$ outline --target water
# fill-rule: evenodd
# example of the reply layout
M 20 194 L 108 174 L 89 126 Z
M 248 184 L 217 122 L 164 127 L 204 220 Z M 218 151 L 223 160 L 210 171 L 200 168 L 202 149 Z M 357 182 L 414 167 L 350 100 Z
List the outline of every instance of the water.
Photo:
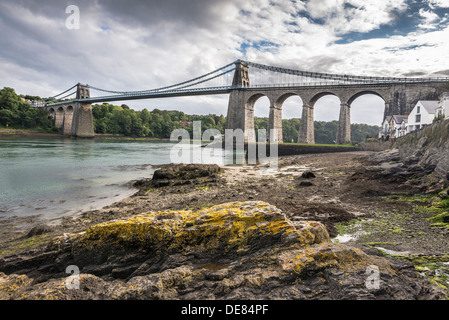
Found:
M 131 195 L 136 191 L 130 188 L 128 182 L 134 180 L 144 178 L 150 178 L 155 169 L 152 165 L 171 163 L 170 151 L 178 144 L 167 142 L 112 140 L 56 139 L 0 138 L 0 217 L 40 215 L 43 219 L 56 220 L 65 216 L 75 216 L 82 212 L 98 209 Z M 213 156 L 208 158 L 202 162 L 221 164 L 222 156 L 217 153 Z M 178 162 L 190 162 L 188 160 Z

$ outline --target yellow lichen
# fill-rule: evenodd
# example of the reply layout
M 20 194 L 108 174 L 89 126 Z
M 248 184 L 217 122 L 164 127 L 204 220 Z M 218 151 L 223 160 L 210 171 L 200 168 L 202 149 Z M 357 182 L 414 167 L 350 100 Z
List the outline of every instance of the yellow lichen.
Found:
M 264 202 L 256 201 L 254 202 L 231 202 L 196 211 L 167 211 L 143 213 L 125 220 L 117 220 L 96 225 L 89 228 L 86 233 L 77 239 L 77 243 L 87 249 L 92 249 L 99 246 L 112 245 L 138 246 L 158 251 L 178 251 L 189 250 L 193 245 L 198 250 L 234 250 L 238 252 L 245 251 L 254 244 L 255 240 L 270 237 L 281 240 L 289 239 L 301 246 L 330 241 L 326 229 L 320 223 L 304 222 L 301 228 L 297 228 L 276 208 Z

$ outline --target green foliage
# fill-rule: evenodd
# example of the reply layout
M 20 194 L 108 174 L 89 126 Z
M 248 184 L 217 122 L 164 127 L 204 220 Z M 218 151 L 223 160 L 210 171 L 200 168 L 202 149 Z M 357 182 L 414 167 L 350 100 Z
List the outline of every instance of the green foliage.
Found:
M 57 131 L 54 125 L 54 121 L 44 109 L 35 108 L 31 107 L 29 103 L 25 102 L 22 98 L 15 93 L 14 89 L 6 87 L 0 90 L 0 126 L 15 129 L 37 129 L 49 132 Z M 23 96 L 27 98 L 39 99 L 39 97 Z
M 351 124 L 351 136 L 352 142 L 361 142 L 368 138 L 377 138 L 379 133 L 380 127 L 366 124 Z
M 188 115 L 180 111 L 170 111 L 155 109 L 151 111 L 144 109 L 140 111 L 135 111 L 131 109 L 124 109 L 118 106 L 104 103 L 103 105 L 93 105 L 94 127 L 96 133 L 121 134 L 128 136 L 146 137 L 169 138 L 172 131 L 179 128 L 186 129 L 189 133 L 190 137 L 193 137 L 193 121 L 201 121 L 202 134 L 206 129 L 216 129 L 223 134 L 226 126 L 226 118 L 222 115 L 218 116 L 213 114 L 205 115 Z M 336 136 L 338 125 L 338 121 L 325 122 L 323 121 L 315 121 L 315 141 L 319 144 L 335 144 Z M 300 123 L 300 119 L 295 118 L 282 120 L 283 129 L 283 141 L 287 143 L 297 142 L 298 138 Z M 379 127 L 362 124 L 351 124 L 353 142 L 362 142 L 366 137 L 377 136 Z M 263 118 L 255 117 L 254 122 L 256 137 L 258 139 L 258 129 L 268 129 L 268 118 Z
M 447 82 L 446 82 L 440 86 L 442 87 L 442 88 L 449 91 L 449 81 Z
M 101 105 L 95 105 L 92 107 L 94 120 L 94 129 L 96 133 L 121 134 L 126 136 L 143 137 L 169 138 L 173 130 L 178 129 L 186 129 L 193 138 L 193 127 L 192 125 L 194 121 L 201 121 L 201 126 L 202 132 L 208 129 L 218 129 L 220 133 L 224 133 L 226 122 L 226 118 L 222 115 L 219 116 L 211 114 L 207 115 L 187 115 L 183 112 L 179 111 L 170 111 L 155 109 L 152 111 L 145 110 L 137 111 L 105 103 Z
M 282 121 L 283 141 L 283 142 L 288 143 L 293 142 L 297 142 L 299 134 L 300 122 L 302 120 L 295 118 L 291 119 L 283 119 Z
M 332 121 L 328 122 L 322 121 L 314 121 L 314 128 L 315 142 L 318 144 L 333 144 L 335 143 L 338 126 L 338 121 Z M 351 134 L 352 142 L 362 142 L 368 137 L 374 137 L 378 136 L 379 126 L 372 126 L 365 124 L 351 124 Z M 283 121 L 283 141 L 287 143 L 292 142 L 297 142 L 299 133 L 300 119 L 288 119 Z

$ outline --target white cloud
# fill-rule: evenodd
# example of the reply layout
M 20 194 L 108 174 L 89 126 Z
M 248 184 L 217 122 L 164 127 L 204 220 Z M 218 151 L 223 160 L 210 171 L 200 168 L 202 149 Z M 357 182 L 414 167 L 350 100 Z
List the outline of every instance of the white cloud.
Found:
M 437 8 L 449 8 L 449 1 L 447 0 L 426 0 L 426 1 L 432 9 Z
M 419 12 L 420 17 L 422 17 L 423 21 L 420 25 L 419 23 L 419 27 L 423 29 L 435 29 L 437 25 L 436 23 L 439 19 L 439 16 L 435 13 L 431 11 L 423 10 L 425 9 L 420 9 Z
M 394 10 L 403 11 L 407 8 L 405 0 L 396 1 L 392 0 L 367 1 L 357 0 L 310 0 L 307 4 L 307 10 L 311 17 L 317 19 L 323 19 L 327 28 L 331 28 L 336 34 L 343 34 L 349 32 L 368 32 L 378 28 L 382 25 L 390 23 L 395 20 Z
M 56 94 L 80 81 L 102 88 L 121 91 L 149 89 L 177 83 L 208 72 L 239 58 L 261 63 L 311 71 L 350 74 L 397 76 L 415 72 L 426 74 L 449 69 L 447 58 L 449 29 L 437 30 L 430 28 L 439 22 L 434 11 L 420 10 L 421 19 L 421 30 L 406 35 L 356 41 L 345 44 L 335 44 L 341 37 L 350 32 L 366 33 L 395 22 L 398 15 L 407 8 L 406 0 L 311 0 L 307 2 L 283 0 L 179 1 L 95 1 L 80 0 L 81 30 L 69 30 L 65 28 L 65 6 L 57 2 L 23 0 L 19 2 L 5 1 L 0 2 L 0 27 L 2 34 L 0 41 L 0 87 L 6 86 L 15 87 L 17 92 L 44 96 Z M 226 113 L 227 96 L 215 96 L 126 102 L 133 107 L 181 108 L 191 113 Z M 431 5 L 443 7 L 446 2 L 435 0 L 428 0 Z M 242 44 L 249 45 L 244 54 L 241 50 Z

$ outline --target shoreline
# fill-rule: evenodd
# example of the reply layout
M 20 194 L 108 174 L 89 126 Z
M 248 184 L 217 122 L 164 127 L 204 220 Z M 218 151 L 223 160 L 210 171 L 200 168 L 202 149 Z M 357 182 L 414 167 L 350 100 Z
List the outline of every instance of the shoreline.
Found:
M 60 224 L 41 234 L 27 236 L 34 223 L 30 222 L 28 230 L 19 230 L 4 222 L 0 230 L 0 259 L 13 255 L 20 256 L 30 251 L 39 252 L 55 237 L 65 234 L 74 234 L 85 231 L 91 226 L 112 221 L 119 221 L 146 212 L 158 212 L 170 210 L 181 210 L 194 211 L 209 208 L 215 205 L 243 201 L 263 201 L 277 207 L 294 223 L 305 221 L 317 221 L 325 226 L 334 243 L 343 243 L 377 255 L 410 261 L 415 265 L 416 270 L 423 270 L 424 274 L 435 281 L 434 264 L 448 272 L 446 264 L 449 260 L 449 241 L 446 229 L 434 227 L 427 219 L 431 217 L 430 213 L 424 215 L 419 209 L 421 204 L 413 200 L 422 193 L 418 188 L 403 181 L 394 182 L 377 177 L 373 177 L 371 172 L 363 171 L 378 153 L 370 151 L 285 156 L 279 157 L 279 170 L 275 172 L 266 171 L 263 165 L 253 165 L 221 167 L 224 172 L 203 178 L 196 178 L 189 183 L 156 186 L 149 184 L 152 177 L 139 181 L 130 181 L 138 190 L 131 196 L 98 210 L 84 212 L 79 217 L 63 219 Z M 382 168 L 395 166 L 388 159 L 377 165 Z M 307 177 L 306 172 L 314 173 Z M 406 201 L 400 199 L 411 199 Z
M 279 156 L 279 171 L 266 171 L 263 165 L 222 166 L 223 173 L 215 177 L 210 181 L 194 181 L 193 184 L 175 186 L 151 187 L 136 184 L 141 180 L 131 180 L 125 184 L 131 191 L 131 195 L 96 210 L 85 211 L 73 217 L 63 217 L 56 229 L 65 228 L 78 229 L 77 223 L 84 226 L 119 218 L 126 218 L 145 211 L 182 210 L 194 210 L 231 201 L 246 201 L 250 200 L 265 201 L 277 206 L 284 210 L 312 208 L 312 215 L 301 219 L 332 220 L 338 223 L 339 218 L 329 218 L 332 214 L 343 215 L 342 222 L 372 217 L 376 209 L 383 210 L 391 206 L 401 208 L 409 204 L 388 202 L 383 195 L 389 192 L 378 192 L 380 196 L 371 196 L 371 189 L 376 187 L 367 185 L 357 189 L 343 185 L 358 171 L 358 160 L 369 158 L 377 152 L 370 151 L 358 151 L 354 152 Z M 39 223 L 37 216 L 3 218 L 3 220 L 14 219 L 28 221 L 28 224 Z M 393 186 L 393 194 L 408 194 L 419 191 L 409 188 L 398 188 Z M 332 235 L 346 237 L 342 234 L 338 234 L 334 223 L 327 225 Z M 302 174 L 309 171 L 314 173 L 317 178 L 305 179 Z M 319 217 L 324 208 L 329 211 L 326 219 Z M 172 164 L 154 166 L 155 170 Z M 289 202 L 298 202 L 299 206 L 288 205 Z M 361 199 L 357 199 L 361 193 L 368 193 Z M 357 237 L 348 237 L 348 239 L 357 241 Z M 335 192 L 336 187 L 343 189 Z M 148 182 L 151 177 L 142 180 Z M 324 163 L 329 166 L 320 166 Z M 372 205 L 377 204 L 377 208 Z
M 17 137 L 38 138 L 50 138 L 73 139 L 77 139 L 69 136 L 65 136 L 58 132 L 54 133 L 50 133 L 42 132 L 34 130 L 20 129 L 0 129 L 0 138 L 9 137 L 13 138 Z M 157 141 L 166 142 L 171 140 L 167 138 L 140 137 L 131 137 L 119 135 L 109 134 L 96 134 L 93 139 L 105 139 L 105 140 L 109 139 L 114 140 L 112 139 L 123 140 L 145 140 L 159 142 Z

